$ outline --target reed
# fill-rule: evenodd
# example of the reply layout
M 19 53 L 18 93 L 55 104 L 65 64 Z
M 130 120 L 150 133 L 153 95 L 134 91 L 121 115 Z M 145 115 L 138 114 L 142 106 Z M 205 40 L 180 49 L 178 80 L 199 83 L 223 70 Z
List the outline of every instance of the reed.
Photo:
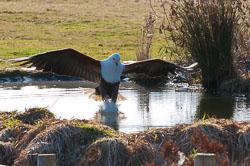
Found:
M 218 88 L 222 81 L 231 79 L 236 76 L 234 65 L 234 63 L 240 50 L 246 41 L 246 34 L 249 34 L 249 26 L 247 20 L 247 14 L 249 11 L 249 6 L 246 2 L 238 0 L 180 0 L 178 1 L 173 0 L 169 1 L 162 1 L 162 5 L 164 9 L 165 13 L 164 21 L 160 28 L 169 32 L 170 32 L 170 37 L 179 48 L 184 49 L 198 62 L 201 69 L 202 83 L 204 87 L 210 90 Z

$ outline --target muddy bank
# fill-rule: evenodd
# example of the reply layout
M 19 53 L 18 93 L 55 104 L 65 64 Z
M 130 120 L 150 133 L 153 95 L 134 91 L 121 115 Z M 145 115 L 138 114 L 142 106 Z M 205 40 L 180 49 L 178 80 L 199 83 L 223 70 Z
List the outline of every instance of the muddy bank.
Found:
M 76 81 L 85 80 L 81 78 L 72 77 L 68 76 L 62 76 L 54 74 L 48 73 L 44 73 L 40 71 L 34 70 L 22 70 L 11 69 L 7 70 L 0 70 L 0 83 L 9 83 L 18 82 L 22 83 L 34 81 Z M 131 75 L 122 75 L 121 79 L 124 81 L 132 81 L 142 85 L 148 86 L 159 85 L 163 85 L 167 82 L 168 78 L 168 77 L 149 78 L 144 76 L 138 75 L 139 76 Z M 180 80 L 176 82 L 181 82 Z
M 236 93 L 241 93 L 247 95 L 245 96 L 250 96 L 250 78 L 246 79 L 230 79 L 232 80 L 222 82 L 218 89 L 219 92 L 223 92 Z
M 200 120 L 193 124 L 184 124 L 169 128 L 156 129 L 138 133 L 130 134 L 125 134 L 114 130 L 107 126 L 85 120 L 61 120 L 56 118 L 49 110 L 42 108 L 32 108 L 23 113 L 13 112 L 0 112 L 0 164 L 15 165 L 36 165 L 36 157 L 38 153 L 55 153 L 57 158 L 57 165 L 155 165 L 169 165 L 174 164 L 192 165 L 195 153 L 204 152 L 215 153 L 217 162 L 220 165 L 236 164 L 240 165 L 249 163 L 250 155 L 250 121 L 243 122 L 221 119 L 216 119 Z

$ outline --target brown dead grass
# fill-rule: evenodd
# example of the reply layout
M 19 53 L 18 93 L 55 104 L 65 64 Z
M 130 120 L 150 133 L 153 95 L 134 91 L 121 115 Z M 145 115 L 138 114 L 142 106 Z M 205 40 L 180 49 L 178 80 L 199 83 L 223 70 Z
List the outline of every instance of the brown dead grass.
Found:
M 104 165 L 108 166 L 123 165 L 169 165 L 174 164 L 176 165 L 181 163 L 186 166 L 192 166 L 195 154 L 199 152 L 208 153 L 215 153 L 216 159 L 218 165 L 247 165 L 250 157 L 250 136 L 249 121 L 239 122 L 223 119 L 212 119 L 198 121 L 192 124 L 181 124 L 171 128 L 154 129 L 144 132 L 129 134 L 120 133 L 106 126 L 89 121 L 83 120 L 60 120 L 55 118 L 52 113 L 45 109 L 35 108 L 22 113 L 15 112 L 11 113 L 1 112 L 0 115 L 0 163 L 10 165 L 36 165 L 37 154 L 48 153 L 55 153 L 57 157 L 57 164 L 62 165 Z
M 185 157 L 183 165 L 192 165 L 193 163 L 195 153 L 201 152 L 208 153 L 216 153 L 217 165 L 223 165 L 232 164 L 241 161 L 243 162 L 240 164 L 246 164 L 250 155 L 249 141 L 250 135 L 249 122 L 239 122 L 223 119 L 209 119 L 204 122 L 200 121 L 190 125 L 178 125 L 172 128 L 158 129 L 134 134 L 130 134 L 125 137 L 118 139 L 103 139 L 96 142 L 89 147 L 86 152 L 80 165 L 102 165 L 106 161 L 104 165 L 113 165 L 118 164 L 114 161 L 119 161 L 119 156 L 123 154 L 125 157 L 125 163 L 119 164 L 124 165 L 164 165 L 178 164 L 181 158 L 180 153 L 183 153 Z M 91 158 L 89 157 L 93 152 L 95 156 Z

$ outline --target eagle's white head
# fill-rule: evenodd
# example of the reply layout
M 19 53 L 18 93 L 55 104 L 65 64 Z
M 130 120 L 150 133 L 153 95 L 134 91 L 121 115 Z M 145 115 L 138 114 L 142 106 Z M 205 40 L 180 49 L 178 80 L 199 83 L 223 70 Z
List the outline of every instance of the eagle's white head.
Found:
M 101 61 L 101 74 L 104 80 L 110 83 L 115 83 L 120 81 L 120 78 L 123 70 L 125 66 L 125 65 L 120 62 L 120 55 L 117 53 L 115 53 L 110 56 L 110 57 L 105 60 Z
M 118 65 L 120 61 L 120 55 L 117 53 L 115 53 L 111 55 L 108 59 L 109 61 L 113 61 L 116 66 L 118 66 Z

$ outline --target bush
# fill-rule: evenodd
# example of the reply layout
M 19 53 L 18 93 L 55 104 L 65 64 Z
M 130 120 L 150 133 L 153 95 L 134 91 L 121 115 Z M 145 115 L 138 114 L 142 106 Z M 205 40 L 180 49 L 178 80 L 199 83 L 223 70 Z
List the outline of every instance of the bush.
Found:
M 165 12 L 165 15 L 163 23 L 160 27 L 161 31 L 170 32 L 169 36 L 174 42 L 178 49 L 185 49 L 198 63 L 201 69 L 202 81 L 203 86 L 208 89 L 217 89 L 221 82 L 235 77 L 236 74 L 234 66 L 234 62 L 242 49 L 242 46 L 248 41 L 246 35 L 249 35 L 249 26 L 247 20 L 247 12 L 249 12 L 249 7 L 246 2 L 239 0 L 173 0 L 162 2 L 162 6 Z

